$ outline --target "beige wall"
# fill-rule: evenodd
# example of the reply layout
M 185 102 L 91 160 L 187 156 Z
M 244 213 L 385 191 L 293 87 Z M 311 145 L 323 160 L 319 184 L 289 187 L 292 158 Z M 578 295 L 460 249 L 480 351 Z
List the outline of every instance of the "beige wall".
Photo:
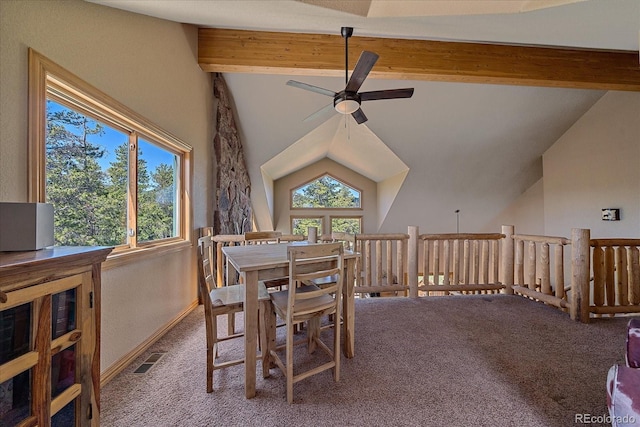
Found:
M 555 143 L 543 156 L 544 180 L 544 212 L 545 234 L 570 237 L 571 228 L 590 228 L 592 238 L 621 237 L 640 238 L 640 94 L 629 92 L 608 92 Z M 614 222 L 601 220 L 601 208 L 620 208 L 622 220 Z
M 343 215 L 364 216 L 362 226 L 364 232 L 373 233 L 377 228 L 377 187 L 375 182 L 347 168 L 328 158 L 325 158 L 313 164 L 278 180 L 274 182 L 275 218 L 276 229 L 286 234 L 291 233 L 290 220 L 290 215 L 298 215 L 302 216 L 311 215 Z M 362 210 L 333 210 L 329 212 L 325 210 L 299 210 L 291 211 L 289 207 L 290 195 L 290 190 L 326 173 L 330 174 L 341 181 L 362 191 Z M 330 225 L 326 219 L 325 223 L 326 233 Z
M 544 222 L 544 192 L 543 179 L 540 179 L 528 189 L 509 206 L 486 225 L 484 229 L 479 231 L 490 232 L 500 232 L 502 225 L 514 225 L 516 233 L 520 234 L 545 235 Z
M 196 60 L 197 32 L 195 28 L 80 1 L 3 1 L 0 5 L 0 201 L 27 201 L 27 48 L 32 48 L 193 147 L 193 226 L 198 227 L 211 223 L 211 186 L 212 94 L 211 76 L 201 71 Z M 108 369 L 190 306 L 196 299 L 194 248 L 103 271 L 102 294 L 102 372 Z

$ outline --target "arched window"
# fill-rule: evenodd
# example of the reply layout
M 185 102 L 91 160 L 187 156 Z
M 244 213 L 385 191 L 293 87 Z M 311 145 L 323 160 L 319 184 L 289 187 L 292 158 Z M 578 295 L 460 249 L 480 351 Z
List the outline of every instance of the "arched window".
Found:
M 361 208 L 361 192 L 328 174 L 326 174 L 290 191 L 291 193 L 291 208 L 296 209 L 300 208 L 315 209 L 357 209 Z

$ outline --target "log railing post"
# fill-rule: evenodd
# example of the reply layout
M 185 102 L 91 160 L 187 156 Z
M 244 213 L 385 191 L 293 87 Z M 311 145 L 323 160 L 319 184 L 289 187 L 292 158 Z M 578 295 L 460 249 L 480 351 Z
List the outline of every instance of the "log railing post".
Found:
M 308 234 L 307 241 L 310 243 L 317 243 L 317 227 L 313 227 L 312 226 L 308 227 Z
M 408 245 L 407 264 L 409 287 L 409 297 L 414 298 L 418 298 L 418 237 L 419 235 L 417 226 L 408 226 L 408 232 L 409 236 Z M 429 272 L 424 272 L 426 278 L 428 273 Z
M 570 313 L 571 319 L 585 323 L 589 323 L 590 307 L 590 292 L 589 287 L 590 265 L 590 230 L 573 228 L 571 239 L 572 243 L 571 254 L 571 302 Z
M 514 233 L 514 225 L 503 225 L 501 230 L 503 235 L 505 236 L 502 240 L 502 252 L 501 256 L 502 260 L 502 282 L 504 286 L 504 293 L 508 295 L 513 295 L 514 273 L 514 241 L 512 237 Z

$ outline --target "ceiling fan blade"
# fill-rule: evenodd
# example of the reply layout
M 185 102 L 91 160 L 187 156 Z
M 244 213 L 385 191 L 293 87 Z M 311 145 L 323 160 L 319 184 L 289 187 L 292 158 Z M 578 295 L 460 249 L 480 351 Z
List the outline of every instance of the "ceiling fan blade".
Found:
M 330 112 L 336 112 L 333 103 L 333 102 L 313 113 L 304 119 L 303 122 L 306 122 L 314 120 L 321 116 L 326 115 Z
M 290 86 L 296 87 L 302 89 L 317 93 L 333 97 L 336 95 L 336 92 L 316 86 L 296 81 L 290 80 L 285 83 Z
M 346 86 L 345 91 L 348 92 L 357 92 L 376 62 L 379 57 L 375 52 L 363 51 L 360 56 L 352 74 Z
M 359 109 L 352 113 L 353 118 L 355 119 L 358 124 L 361 124 L 367 121 L 368 120 L 362 109 L 359 108 Z
M 377 100 L 384 99 L 408 98 L 412 97 L 415 88 L 405 88 L 403 89 L 395 89 L 374 91 L 364 92 L 360 93 L 361 101 Z

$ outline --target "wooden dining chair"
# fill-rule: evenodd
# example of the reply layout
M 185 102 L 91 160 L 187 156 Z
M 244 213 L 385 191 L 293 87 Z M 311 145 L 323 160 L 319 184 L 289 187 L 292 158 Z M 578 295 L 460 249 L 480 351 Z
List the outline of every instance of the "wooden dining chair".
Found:
M 244 238 L 245 244 L 253 245 L 256 244 L 272 244 L 281 242 L 282 233 L 278 231 L 256 231 L 252 232 L 244 232 Z M 288 284 L 288 278 L 285 277 L 281 278 L 271 279 L 263 282 L 268 291 L 275 290 L 280 290 Z
M 276 346 L 271 342 L 270 352 L 271 358 L 286 377 L 287 402 L 293 403 L 293 385 L 297 382 L 326 370 L 333 369 L 334 381 L 339 381 L 340 367 L 340 329 L 339 325 L 342 290 L 343 254 L 344 248 L 342 243 L 294 245 L 288 246 L 289 274 L 288 290 L 271 293 L 273 312 L 286 321 L 286 341 L 284 346 Z M 297 372 L 294 376 L 294 361 L 293 357 L 294 345 L 307 342 L 310 354 L 317 346 L 330 356 L 330 361 L 303 372 Z M 334 313 L 334 341 L 332 350 L 320 339 L 320 317 Z M 313 285 L 304 285 L 309 279 L 337 275 L 338 280 L 334 284 L 323 288 Z M 309 321 L 307 329 L 307 339 L 294 342 L 294 326 Z M 311 271 L 303 267 L 308 264 L 318 267 Z M 279 355 L 284 347 L 286 364 Z M 270 325 L 275 324 L 272 318 Z
M 219 343 L 232 339 L 244 337 L 244 333 L 229 333 L 225 336 L 218 336 L 217 317 L 221 315 L 232 314 L 243 311 L 244 289 L 244 284 L 227 285 L 226 281 L 221 287 L 216 287 L 214 275 L 213 256 L 215 246 L 212 236 L 204 236 L 198 239 L 198 257 L 199 287 L 200 295 L 204 305 L 207 353 L 207 392 L 211 393 L 213 389 L 213 374 L 217 370 L 244 363 L 244 357 L 218 363 L 216 360 L 219 354 Z M 269 359 L 267 351 L 268 346 L 267 327 L 272 315 L 272 310 L 269 295 L 264 285 L 259 285 L 258 293 L 259 307 L 259 326 L 258 339 L 262 350 L 259 356 L 263 361 L 263 373 L 265 377 L 269 375 L 268 371 Z
M 282 237 L 282 233 L 278 231 L 255 231 L 251 232 L 245 232 L 244 234 L 245 244 L 261 244 L 280 243 L 280 238 Z
M 321 235 L 320 242 L 329 243 L 341 242 L 344 246 L 345 250 L 355 250 L 355 244 L 356 238 L 355 234 L 352 234 L 344 232 L 333 232 L 329 235 Z M 332 286 L 339 279 L 335 274 L 330 276 L 320 277 L 307 281 L 307 283 L 321 287 Z M 333 327 L 333 316 L 329 316 L 330 323 L 324 326 L 323 329 L 325 329 Z

